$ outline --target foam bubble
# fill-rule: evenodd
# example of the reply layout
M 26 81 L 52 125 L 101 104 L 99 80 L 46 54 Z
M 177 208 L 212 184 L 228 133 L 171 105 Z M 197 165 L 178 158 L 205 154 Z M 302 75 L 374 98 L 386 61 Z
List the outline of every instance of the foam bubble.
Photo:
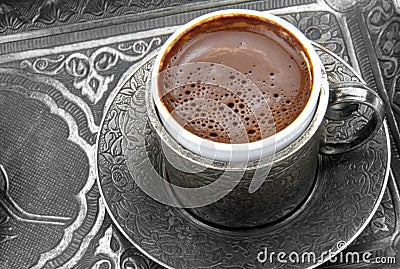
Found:
M 189 131 L 203 138 L 222 143 L 244 143 L 257 141 L 275 134 L 276 130 L 275 122 L 277 111 L 271 110 L 270 106 L 271 100 L 275 95 L 271 96 L 270 92 L 264 95 L 254 82 L 238 71 L 229 67 L 213 63 L 190 63 L 168 68 L 160 73 L 159 79 L 161 87 L 162 101 L 175 119 Z

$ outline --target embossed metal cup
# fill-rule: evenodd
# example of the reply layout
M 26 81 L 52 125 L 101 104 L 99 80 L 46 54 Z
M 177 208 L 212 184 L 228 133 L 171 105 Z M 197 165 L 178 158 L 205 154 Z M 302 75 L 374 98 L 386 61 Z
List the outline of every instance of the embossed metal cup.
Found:
M 269 224 L 287 217 L 297 210 L 307 198 L 312 190 L 316 176 L 319 154 L 339 154 L 353 149 L 367 141 L 381 126 L 384 116 L 383 103 L 376 93 L 362 84 L 353 82 L 329 85 L 324 71 L 320 61 L 313 61 L 310 68 L 322 70 L 322 79 L 312 86 L 319 89 L 317 103 L 314 112 L 310 115 L 311 121 L 296 139 L 292 140 L 287 146 L 275 153 L 273 159 L 265 158 L 248 162 L 229 162 L 210 159 L 194 153 L 179 143 L 166 131 L 154 101 L 155 97 L 151 91 L 147 91 L 146 104 L 150 125 L 154 129 L 163 148 L 165 160 L 165 179 L 174 185 L 192 189 L 199 189 L 215 185 L 216 192 L 202 193 L 204 201 L 216 200 L 212 203 L 205 203 L 199 206 L 187 206 L 191 199 L 200 199 L 174 192 L 172 187 L 171 195 L 183 204 L 192 215 L 206 223 L 227 228 L 246 228 Z M 353 112 L 360 109 L 364 111 L 369 115 L 369 121 L 361 128 L 354 130 L 352 136 L 344 139 L 331 136 L 326 130 L 328 122 L 342 120 L 354 117 Z M 218 190 L 224 192 L 224 185 L 228 190 L 223 197 L 218 197 Z M 261 13 L 251 13 L 260 16 L 265 16 Z M 155 69 L 159 68 L 157 61 Z M 166 52 L 161 50 L 161 54 Z M 242 12 L 238 10 L 233 12 Z

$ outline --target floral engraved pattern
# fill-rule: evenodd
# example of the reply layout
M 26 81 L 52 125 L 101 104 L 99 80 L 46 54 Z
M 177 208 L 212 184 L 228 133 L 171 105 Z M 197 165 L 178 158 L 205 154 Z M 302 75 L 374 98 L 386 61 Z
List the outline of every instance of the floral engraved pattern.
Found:
M 92 1 L 89 1 L 83 11 L 83 13 L 86 13 L 91 14 L 97 16 L 101 16 L 107 13 L 112 13 L 116 12 L 119 8 L 123 7 L 124 3 L 122 1 L 116 0 L 111 1 L 107 0 L 96 0 Z
M 341 13 L 346 12 L 362 7 L 368 6 L 372 0 L 360 0 L 356 1 L 340 0 L 324 0 L 324 2 L 328 5 L 334 10 Z
M 353 136 L 354 134 L 368 123 L 368 119 L 371 115 L 372 111 L 363 105 L 359 110 L 353 112 L 353 117 L 350 117 L 349 119 L 337 121 L 330 121 L 326 126 L 326 133 L 327 137 L 332 138 L 339 141 Z M 349 67 L 335 59 L 332 53 L 328 53 L 325 51 L 318 48 L 316 51 L 324 64 L 325 69 L 327 73 L 329 83 L 334 83 L 342 81 L 358 81 L 358 78 Z
M 255 233 L 235 232 L 212 228 L 191 218 L 181 210 L 163 205 L 144 194 L 135 184 L 129 192 L 119 185 L 128 186 L 134 180 L 128 174 L 124 181 L 120 176 L 125 175 L 126 159 L 120 152 L 120 148 L 136 152 L 130 161 L 134 162 L 135 170 L 132 176 L 146 178 L 148 173 L 141 164 L 150 153 L 156 165 L 162 166 L 162 158 L 156 158 L 161 150 L 153 137 L 155 133 L 146 126 L 146 116 L 143 95 L 153 60 L 149 60 L 133 73 L 131 79 L 119 92 L 106 115 L 99 138 L 98 159 L 99 181 L 106 203 L 115 219 L 129 239 L 154 258 L 174 268 L 265 268 L 265 264 L 257 263 L 257 253 L 267 247 L 269 251 L 284 251 L 289 249 L 301 253 L 305 251 L 315 251 L 317 256 L 323 251 L 331 250 L 336 251 L 336 242 L 350 240 L 366 221 L 381 194 L 387 162 L 387 147 L 384 130 L 380 130 L 375 138 L 360 148 L 349 154 L 321 158 L 321 169 L 314 192 L 307 209 L 303 211 L 294 219 L 282 225 L 273 225 L 267 229 Z M 346 134 L 348 124 L 339 124 L 334 127 L 334 133 Z M 268 268 L 286 268 L 286 264 L 270 263 Z M 336 72 L 338 68 L 346 69 L 342 64 L 336 64 L 329 73 Z M 376 229 L 386 229 L 377 223 Z M 119 139 L 129 135 L 130 139 L 122 139 L 125 143 Z M 310 266 L 310 264 L 302 264 L 298 268 Z M 128 116 L 134 120 L 128 121 L 124 119 Z M 146 147 L 141 146 L 146 138 Z M 117 175 L 113 181 L 113 170 Z M 121 157 L 121 162 L 115 161 Z
M 372 34 L 376 36 L 375 42 L 376 54 L 380 64 L 383 76 L 389 83 L 387 87 L 387 92 L 392 105 L 393 110 L 400 116 L 400 89 L 399 85 L 400 71 L 399 64 L 400 66 L 400 19 L 393 5 L 393 1 L 386 0 L 382 0 L 381 3 L 373 8 L 368 15 L 367 19 L 367 23 Z
M 195 2 L 200 2 L 200 0 L 92 0 L 88 1 L 66 0 L 37 0 L 35 1 L 1 1 L 0 6 L 0 34 L 9 34 L 19 32 L 22 30 L 32 30 L 74 23 L 79 22 L 90 21 L 124 15 L 137 13 Z
M 59 74 L 64 71 L 74 79 L 73 84 L 76 89 L 81 90 L 82 95 L 86 96 L 90 101 L 95 104 L 101 100 L 104 94 L 108 89 L 109 84 L 115 79 L 114 74 L 110 70 L 117 65 L 118 61 L 135 62 L 141 59 L 151 50 L 162 43 L 160 38 L 154 38 L 147 42 L 142 40 L 134 42 L 133 44 L 126 44 L 120 45 L 119 50 L 109 47 L 103 47 L 93 52 L 89 57 L 82 53 L 78 52 L 67 56 L 61 55 L 55 58 L 40 58 L 33 61 L 25 60 L 21 63 L 21 68 L 26 68 L 37 73 L 49 75 L 53 76 Z
M 386 221 L 386 217 L 381 207 L 378 209 L 377 214 L 371 222 L 371 228 L 373 233 L 382 232 L 389 232 L 388 225 L 387 227 Z
M 8 30 L 15 30 L 20 28 L 21 26 L 30 21 L 24 16 L 19 14 L 13 7 L 3 3 L 0 3 L 0 33 L 6 32 Z
M 115 105 L 112 112 L 107 115 L 105 120 L 107 127 L 101 131 L 104 135 L 99 141 L 99 149 L 103 152 L 99 156 L 99 163 L 101 163 L 99 170 L 102 185 L 106 186 L 105 191 L 108 195 L 112 195 L 113 207 L 123 219 L 127 219 L 131 218 L 133 212 L 139 212 L 140 208 L 126 204 L 126 199 L 130 199 L 134 194 L 137 188 L 134 183 L 126 166 L 125 159 L 122 153 L 123 146 L 135 149 L 144 144 L 144 136 L 151 134 L 147 127 L 147 116 L 144 104 L 145 92 L 144 83 L 150 75 L 151 63 L 148 63 L 135 74 L 121 91 L 115 100 Z M 124 124 L 125 118 L 128 115 L 134 119 L 129 125 Z M 130 141 L 128 145 L 123 145 L 123 136 L 128 136 Z M 144 156 L 139 154 L 133 158 L 136 158 L 139 166 Z
M 389 238 L 395 233 L 396 229 L 395 227 L 396 223 L 396 214 L 395 209 L 393 203 L 393 198 L 390 193 L 388 188 L 378 208 L 371 221 L 356 240 L 356 245 L 361 245 L 365 244 L 367 248 L 370 247 L 371 242 L 375 242 Z
M 150 6 L 156 6 L 160 5 L 163 1 L 164 0 L 136 0 L 138 1 L 131 0 L 129 4 L 131 6 L 135 6 L 148 8 Z M 175 1 L 171 1 L 172 3 Z
M 78 7 L 78 2 L 67 2 L 60 0 L 46 0 L 42 6 L 38 9 L 38 14 L 33 18 L 32 22 L 40 22 L 46 24 L 52 24 L 57 21 L 61 22 L 65 22 L 69 20 L 71 16 L 75 14 Z
M 316 42 L 324 46 L 331 51 L 342 58 L 346 61 L 348 56 L 344 43 L 341 31 L 339 26 L 334 15 L 330 13 L 324 12 L 319 12 L 315 13 L 300 13 L 282 16 L 285 19 L 298 28 L 311 40 Z
M 319 51 L 317 51 L 319 55 L 325 64 L 324 65 L 326 70 L 328 74 L 328 81 L 332 82 L 333 83 L 339 81 L 357 81 L 357 78 L 352 73 L 349 69 L 338 63 L 335 59 L 328 55 Z
M 144 258 L 142 254 L 136 249 L 132 246 L 126 246 L 123 244 L 119 234 L 115 230 L 115 228 L 111 225 L 105 232 L 104 236 L 99 240 L 99 244 L 94 253 L 95 257 L 95 261 L 87 268 L 94 269 L 129 269 L 133 268 L 142 269 L 151 269 L 162 268 L 161 266 L 149 260 Z

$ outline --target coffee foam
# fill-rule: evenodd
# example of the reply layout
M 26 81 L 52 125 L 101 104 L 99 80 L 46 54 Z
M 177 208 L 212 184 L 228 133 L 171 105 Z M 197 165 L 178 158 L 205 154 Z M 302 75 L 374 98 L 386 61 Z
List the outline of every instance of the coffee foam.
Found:
M 245 75 L 227 66 L 211 63 L 190 63 L 165 69 L 160 75 L 159 80 L 163 103 L 170 112 L 172 117 L 189 131 L 203 138 L 222 143 L 244 143 L 257 141 L 275 134 L 275 125 L 273 115 L 268 103 L 258 87 Z
M 245 16 L 216 18 L 193 28 L 177 40 L 165 55 L 160 67 L 162 73 L 172 68 L 174 74 L 183 73 L 186 75 L 168 77 L 170 85 L 165 85 L 163 101 L 165 105 L 170 112 L 179 105 L 183 105 L 186 99 L 203 97 L 207 99 L 212 99 L 229 107 L 233 105 L 231 109 L 234 113 L 239 115 L 246 130 L 247 137 L 229 141 L 244 141 L 248 139 L 250 143 L 269 136 L 284 129 L 296 119 L 307 103 L 311 89 L 312 79 L 307 58 L 304 53 L 301 44 L 283 29 L 276 25 Z M 215 127 L 215 131 L 219 131 L 217 138 L 204 128 L 203 123 L 187 125 L 189 118 L 179 121 L 186 129 L 199 136 L 215 141 L 227 143 L 226 131 L 220 131 L 223 126 L 222 122 L 218 122 L 219 128 Z M 246 87 L 242 87 L 240 80 L 228 79 L 232 74 L 225 70 L 233 70 L 239 74 L 248 83 L 253 85 L 253 91 L 247 92 Z M 211 71 L 210 67 L 201 67 L 203 74 L 194 72 L 193 67 L 187 64 L 214 63 L 214 67 L 219 65 L 218 70 Z M 273 132 L 270 127 L 260 125 L 274 125 Z M 192 96 L 185 97 L 188 90 Z M 209 114 L 211 119 L 216 115 Z M 185 66 L 179 70 L 174 68 Z M 260 99 L 267 101 L 260 103 Z M 192 116 L 197 115 L 192 111 Z M 221 78 L 222 74 L 227 77 Z

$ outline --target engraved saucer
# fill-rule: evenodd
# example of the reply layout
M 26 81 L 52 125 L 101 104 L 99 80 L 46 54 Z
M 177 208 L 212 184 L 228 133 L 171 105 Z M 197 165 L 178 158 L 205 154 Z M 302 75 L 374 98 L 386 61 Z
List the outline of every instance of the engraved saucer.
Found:
M 371 219 L 380 203 L 386 187 L 390 162 L 390 150 L 387 126 L 385 122 L 374 138 L 357 149 L 348 153 L 329 157 L 321 156 L 318 174 L 313 191 L 301 208 L 288 218 L 275 224 L 255 229 L 231 231 L 213 227 L 194 218 L 184 210 L 164 205 L 147 196 L 136 184 L 132 176 L 145 178 L 150 175 L 143 164 L 145 160 L 151 159 L 154 167 L 162 171 L 163 161 L 155 135 L 148 126 L 145 102 L 145 92 L 156 51 L 140 63 L 125 84 L 112 95 L 102 123 L 97 145 L 97 163 L 98 185 L 108 211 L 115 224 L 130 241 L 136 247 L 151 259 L 168 268 L 314 268 L 342 250 L 358 236 Z M 342 81 L 364 81 L 345 61 L 317 44 L 316 48 L 325 67 L 330 83 Z M 335 137 L 345 137 L 364 123 L 361 111 L 357 120 L 348 120 L 329 124 L 328 132 Z M 126 146 L 136 155 L 130 158 L 136 168 L 132 175 L 128 170 L 124 153 Z M 284 252 L 285 256 L 278 257 L 278 252 Z

